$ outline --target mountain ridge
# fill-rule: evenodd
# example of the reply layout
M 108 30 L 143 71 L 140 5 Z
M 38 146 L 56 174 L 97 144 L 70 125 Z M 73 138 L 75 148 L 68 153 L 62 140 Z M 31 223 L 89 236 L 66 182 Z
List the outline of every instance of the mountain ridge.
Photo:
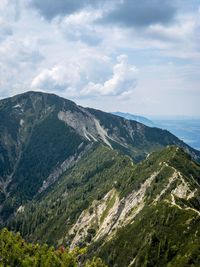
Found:
M 130 121 L 102 111 L 89 108 L 84 108 L 75 104 L 74 102 L 52 94 L 31 91 L 12 97 L 6 99 L 0 100 L 0 148 L 1 152 L 0 163 L 1 189 L 0 196 L 3 202 L 8 203 L 0 207 L 0 212 L 5 219 L 17 209 L 22 202 L 32 199 L 39 191 L 44 190 L 58 179 L 60 175 L 78 161 L 80 156 L 87 152 L 88 148 L 96 143 L 102 143 L 113 149 L 117 149 L 133 158 L 135 162 L 142 160 L 151 152 L 155 150 L 171 144 L 176 144 L 185 148 L 195 159 L 200 159 L 200 152 L 191 148 L 170 133 L 166 131 L 155 128 L 150 128 L 144 125 L 134 121 Z M 10 204 L 14 200 L 14 204 Z
M 181 149 L 175 146 L 170 146 L 159 151 L 153 153 L 141 163 L 135 165 L 129 157 L 124 156 L 108 147 L 100 145 L 95 148 L 74 167 L 70 173 L 66 173 L 60 181 L 43 199 L 31 206 L 25 206 L 23 211 L 19 212 L 13 225 L 21 225 L 20 231 L 31 241 L 38 242 L 42 237 L 42 242 L 59 242 L 70 245 L 71 249 L 77 246 L 83 247 L 88 246 L 90 256 L 98 255 L 110 266 L 129 266 L 146 266 L 143 259 L 144 253 L 148 253 L 148 258 L 154 250 L 153 243 L 148 243 L 153 238 L 161 242 L 161 228 L 167 241 L 172 243 L 172 238 L 166 229 L 165 222 L 172 227 L 174 220 L 179 221 L 178 228 L 181 220 L 181 229 L 186 230 L 189 222 L 200 230 L 199 225 L 200 211 L 198 200 L 200 193 L 200 165 L 192 161 L 191 157 Z M 182 250 L 180 244 L 173 239 L 173 244 L 169 246 L 172 251 L 176 244 L 176 253 Z M 167 266 L 173 259 L 170 251 L 162 266 Z M 194 240 L 198 246 L 199 236 L 192 232 L 193 237 L 190 241 Z M 159 266 L 163 254 L 160 254 L 154 265 Z M 35 223 L 37 217 L 36 229 L 30 234 L 30 230 Z M 181 258 L 177 257 L 176 262 L 184 260 L 184 254 L 181 254 Z M 156 232 L 160 233 L 158 237 L 154 236 Z M 70 209 L 77 202 L 75 209 Z M 134 244 L 132 250 L 127 249 L 132 245 Z M 169 222 L 170 214 L 174 214 Z M 128 238 L 126 232 L 131 231 Z M 141 237 L 136 239 L 135 233 Z M 136 257 L 135 264 L 131 261 Z M 144 231 L 139 230 L 143 225 Z M 130 242 L 127 248 L 125 243 Z M 151 224 L 155 227 L 156 231 L 152 228 Z M 166 246 L 162 242 L 160 246 Z M 197 253 L 196 247 L 193 252 Z M 144 246 L 141 244 L 144 239 Z M 43 219 L 39 218 L 43 215 Z
M 6 226 L 11 230 L 20 232 L 27 241 L 45 243 L 56 246 L 69 246 L 72 251 L 75 247 L 88 248 L 86 259 L 98 256 L 102 258 L 108 266 L 140 267 L 153 266 L 158 267 L 181 266 L 199 266 L 200 260 L 198 256 L 200 233 L 199 219 L 200 215 L 199 201 L 200 193 L 200 166 L 197 162 L 200 158 L 200 152 L 191 148 L 169 132 L 132 121 L 98 110 L 78 106 L 73 102 L 52 94 L 32 92 L 27 93 L 0 101 L 0 219 L 1 227 Z

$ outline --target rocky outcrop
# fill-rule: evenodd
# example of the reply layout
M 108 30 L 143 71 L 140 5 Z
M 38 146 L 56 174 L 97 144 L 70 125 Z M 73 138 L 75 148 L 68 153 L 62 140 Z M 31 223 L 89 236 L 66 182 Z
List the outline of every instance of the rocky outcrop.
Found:
M 109 138 L 106 131 L 100 124 L 98 120 L 88 112 L 87 112 L 82 109 L 81 108 L 80 112 L 74 111 L 75 112 L 67 111 L 60 111 L 58 114 L 58 118 L 66 123 L 82 136 L 89 141 L 95 141 L 100 140 L 102 141 L 110 147 L 112 146 L 109 142 Z
M 102 240 L 107 241 L 113 237 L 118 229 L 134 222 L 135 218 L 143 209 L 147 205 L 155 205 L 163 200 L 171 205 L 181 209 L 193 211 L 200 216 L 200 211 L 190 205 L 189 201 L 200 193 L 200 186 L 194 185 L 186 180 L 182 174 L 173 167 L 164 162 L 159 163 L 159 170 L 155 172 L 141 184 L 139 189 L 133 191 L 125 197 L 121 198 L 118 191 L 114 188 L 106 194 L 102 200 L 97 201 L 95 200 L 90 207 L 82 212 L 77 221 L 70 230 L 66 238 L 72 237 L 71 248 L 73 248 L 83 242 L 86 243 L 88 242 Z M 168 180 L 163 182 L 159 185 L 160 193 L 156 195 L 153 192 L 153 184 L 156 183 L 156 177 L 159 177 L 166 168 L 171 169 L 172 175 L 166 178 Z M 186 200 L 185 204 L 180 204 L 175 200 L 180 199 Z M 152 193 L 152 197 L 148 197 L 147 189 L 150 189 Z
M 134 191 L 126 197 L 120 199 L 118 192 L 114 189 L 108 192 L 102 200 L 93 202 L 89 209 L 83 211 L 77 221 L 74 225 L 69 232 L 69 236 L 74 236 L 71 244 L 71 248 L 73 248 L 79 244 L 80 242 L 84 242 L 88 240 L 93 239 L 93 241 L 96 241 L 103 237 L 107 237 L 111 238 L 114 233 L 121 227 L 131 222 L 134 218 L 143 208 L 145 204 L 145 197 L 146 191 L 151 185 L 153 181 L 158 174 L 158 172 L 154 172 L 140 187 L 139 190 Z

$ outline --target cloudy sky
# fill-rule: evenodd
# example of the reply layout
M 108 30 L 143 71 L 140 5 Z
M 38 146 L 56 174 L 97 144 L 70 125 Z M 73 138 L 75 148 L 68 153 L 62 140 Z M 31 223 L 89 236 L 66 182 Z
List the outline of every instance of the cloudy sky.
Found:
M 73 100 L 79 104 L 109 111 L 121 111 L 144 115 L 189 115 L 200 116 L 200 0 L 0 0 L 0 99 L 30 90 L 54 93 Z

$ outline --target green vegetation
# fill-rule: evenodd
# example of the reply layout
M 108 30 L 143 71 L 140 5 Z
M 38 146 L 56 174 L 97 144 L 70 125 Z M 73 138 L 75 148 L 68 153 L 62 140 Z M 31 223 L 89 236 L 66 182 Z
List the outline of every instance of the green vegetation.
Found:
M 182 149 L 175 146 L 170 146 L 166 148 L 152 153 L 147 158 L 147 159 L 141 162 L 137 165 L 127 181 L 124 185 L 121 191 L 121 195 L 125 196 L 132 191 L 138 189 L 141 183 L 151 176 L 155 172 L 159 171 L 159 173 L 156 178 L 156 179 L 151 188 L 152 193 L 154 190 L 154 194 L 153 196 L 149 190 L 150 197 L 156 196 L 162 187 L 168 183 L 168 179 L 173 173 L 175 169 L 180 172 L 181 172 L 184 177 L 184 179 L 194 186 L 200 183 L 199 176 L 200 178 L 200 165 L 196 162 L 192 160 L 190 156 Z
M 130 266 L 141 267 L 167 267 L 175 267 L 173 266 L 182 267 L 191 266 L 196 267 L 200 266 L 200 217 L 195 212 L 182 210 L 169 206 L 166 202 L 162 202 L 155 206 L 146 207 L 136 218 L 133 224 L 130 224 L 118 231 L 114 238 L 103 245 L 102 247 L 98 248 L 100 256 L 106 261 L 109 266 L 117 266 L 115 267 L 128 266 L 132 262 L 134 263 Z
M 0 266 L 34 266 L 105 267 L 102 259 L 111 267 L 200 267 L 200 200 L 200 165 L 190 158 L 200 159 L 200 153 L 192 149 L 170 133 L 159 129 L 153 128 L 106 113 L 92 109 L 84 109 L 71 102 L 53 95 L 32 92 L 0 101 L 0 220 L 1 228 L 7 226 L 9 230 L 20 233 L 25 240 L 18 235 L 3 229 L 0 233 Z M 63 121 L 58 120 L 58 111 L 64 111 L 81 113 L 81 118 L 97 119 L 102 127 L 107 131 L 108 139 L 113 149 L 107 146 L 103 141 L 101 135 L 94 131 L 97 142 L 90 141 Z M 60 168 L 62 163 L 71 156 L 77 158 L 90 142 L 90 149 L 72 166 L 63 173 Z M 60 172 L 55 180 L 42 193 L 38 191 L 51 173 L 59 168 Z M 186 149 L 190 154 L 185 153 L 183 149 L 173 146 L 158 150 L 170 144 L 175 144 Z M 66 247 L 77 243 L 79 247 L 70 252 Z M 92 124 L 83 126 L 89 131 Z M 102 213 L 97 212 L 99 207 L 103 207 Z M 143 160 L 151 151 L 156 151 L 151 154 Z M 104 198 L 109 191 L 109 198 Z M 81 214 L 87 215 L 82 220 Z M 97 214 L 102 214 L 100 219 Z
M 120 143 L 110 140 L 113 148 L 117 149 L 126 154 L 132 157 L 135 162 L 139 162 L 145 158 L 146 158 L 147 154 L 156 151 L 165 147 L 168 145 L 175 145 L 183 148 L 189 152 L 193 157 L 200 162 L 200 152 L 187 146 L 186 144 L 168 131 L 153 127 L 149 127 L 134 121 L 129 121 L 125 119 L 118 116 L 97 110 L 89 108 L 87 110 L 92 114 L 99 120 L 101 125 L 107 130 L 109 135 L 118 136 L 120 140 L 124 140 Z M 131 133 L 129 132 L 131 128 Z M 127 144 L 124 146 L 123 144 Z
M 37 193 L 43 182 L 55 168 L 70 156 L 78 155 L 84 148 L 87 142 L 70 127 L 66 124 L 60 121 L 57 116 L 59 110 L 63 108 L 71 108 L 72 111 L 78 109 L 73 102 L 60 98 L 56 96 L 39 93 L 28 93 L 15 97 L 0 101 L 0 176 L 6 185 L 0 186 L 1 199 L 4 203 L 0 213 L 1 219 L 6 221 L 19 205 L 33 198 Z M 6 182 L 11 178 L 9 183 Z
M 32 132 L 29 142 L 21 157 L 21 161 L 15 174 L 15 179 L 14 183 L 18 183 L 15 189 L 12 189 L 12 194 L 14 194 L 21 198 L 27 199 L 31 199 L 38 191 L 42 184 L 44 177 L 48 177 L 49 173 L 51 173 L 59 162 L 61 163 L 70 156 L 80 152 L 77 148 L 84 140 L 74 132 L 75 131 L 57 119 L 57 114 L 51 113 L 46 119 L 41 122 L 37 124 Z
M 93 109 L 83 109 L 71 101 L 59 97 L 55 95 L 36 92 L 27 92 L 27 93 L 6 99 L 0 101 L 0 175 L 1 179 L 0 190 L 0 198 L 2 202 L 2 207 L 0 213 L 2 225 L 8 221 L 19 206 L 28 202 L 35 198 L 40 188 L 49 175 L 67 159 L 71 156 L 78 157 L 88 143 L 94 143 L 91 138 L 90 141 L 79 134 L 79 131 L 75 130 L 66 123 L 58 119 L 58 115 L 59 111 L 67 111 L 73 113 L 81 114 L 85 118 L 90 117 L 98 120 L 100 124 L 107 132 L 109 141 L 113 148 L 129 156 L 136 162 L 143 160 L 146 156 L 149 153 L 171 144 L 175 144 L 187 149 L 194 158 L 200 159 L 200 153 L 189 147 L 170 133 L 156 128 L 151 128 L 134 121 L 129 121 L 114 115 Z M 98 142 L 105 145 L 97 130 L 95 138 Z M 86 118 L 84 128 L 88 127 Z M 79 120 L 75 123 L 79 124 Z
M 93 251 L 97 252 L 100 257 L 102 257 L 109 266 L 153 267 L 172 267 L 177 266 L 182 267 L 191 266 L 196 267 L 200 266 L 200 259 L 199 255 L 200 249 L 200 217 L 198 212 L 199 208 L 199 186 L 197 186 L 198 180 L 200 176 L 200 166 L 191 159 L 182 149 L 173 146 L 154 153 L 136 167 L 134 169 L 122 190 L 122 196 L 125 197 L 134 190 L 138 190 L 141 184 L 154 173 L 160 170 L 157 174 L 151 185 L 147 190 L 145 196 L 145 205 L 141 212 L 137 215 L 131 223 L 118 230 L 116 234 L 112 238 L 105 242 L 103 239 L 91 245 L 88 253 L 93 256 Z M 174 197 L 176 202 L 179 207 L 173 204 L 171 198 L 171 192 L 176 189 L 180 180 L 178 179 L 184 179 L 191 190 L 196 192 L 195 196 L 189 199 Z M 169 180 L 176 171 L 179 178 L 169 184 Z M 162 192 L 159 201 L 155 203 L 154 200 Z
M 120 198 L 125 197 L 134 190 L 138 190 L 143 182 L 150 177 L 153 173 L 158 172 L 151 186 L 146 193 L 146 206 L 137 216 L 133 223 L 121 229 L 111 241 L 104 243 L 91 244 L 90 250 L 89 254 L 95 255 L 96 250 L 109 266 L 123 266 L 128 266 L 131 259 L 137 258 L 136 265 L 132 266 L 157 266 L 158 262 L 163 262 L 161 266 L 166 266 L 172 262 L 182 262 L 184 253 L 189 249 L 180 233 L 187 231 L 192 234 L 191 239 L 198 243 L 199 237 L 187 230 L 188 224 L 187 222 L 191 219 L 196 228 L 192 227 L 198 231 L 199 221 L 197 214 L 191 210 L 182 211 L 166 203 L 166 199 L 169 200 L 169 194 L 177 185 L 177 181 L 171 184 L 161 198 L 160 203 L 156 205 L 152 204 L 153 201 L 167 185 L 176 167 L 187 181 L 188 178 L 188 170 L 194 176 L 188 183 L 193 191 L 196 188 L 195 183 L 200 175 L 200 166 L 191 160 L 186 153 L 174 146 L 165 149 L 151 154 L 146 160 L 137 165 L 133 165 L 132 161 L 127 157 L 121 155 L 116 151 L 103 146 L 96 145 L 78 164 L 65 174 L 47 194 L 25 206 L 24 212 L 19 212 L 14 220 L 10 224 L 11 229 L 21 232 L 24 237 L 35 242 L 46 242 L 50 244 L 66 244 L 66 240 L 67 232 L 77 220 L 81 212 L 85 209 L 89 208 L 89 213 L 93 214 L 94 210 L 90 206 L 94 199 L 99 200 L 109 191 L 114 187 L 119 193 Z M 177 202 L 183 207 L 192 207 L 197 208 L 198 202 L 195 197 L 188 201 L 177 199 Z M 106 209 L 102 215 L 101 222 L 106 217 L 115 200 L 115 194 L 107 200 Z M 80 243 L 81 248 L 88 245 L 95 234 L 95 227 L 88 230 L 88 237 L 85 243 Z M 170 256 L 175 248 L 181 255 L 176 259 Z M 193 254 L 198 250 L 195 244 Z M 154 242 L 155 234 L 159 241 Z M 184 241 L 181 247 L 179 239 Z M 191 257 L 188 256 L 187 260 L 191 262 Z M 185 163 L 189 167 L 186 172 Z M 185 162 L 182 168 L 181 162 Z M 161 253 L 155 257 L 155 253 Z M 163 252 L 157 252 L 158 249 Z M 69 240 L 70 245 L 70 235 Z
M 93 200 L 99 200 L 110 190 L 115 187 L 119 190 L 130 176 L 134 168 L 134 166 L 130 158 L 126 156 L 120 155 L 117 151 L 109 149 L 108 147 L 96 145 L 85 157 L 80 160 L 78 164 L 60 178 L 56 185 L 45 195 L 38 196 L 38 200 L 35 200 L 26 205 L 24 212 L 19 212 L 14 220 L 9 224 L 9 228 L 16 231 L 19 231 L 23 237 L 29 238 L 29 240 L 36 241 L 46 242 L 49 244 L 57 244 L 57 242 L 65 242 L 65 236 L 70 228 L 76 221 L 83 210 L 89 207 Z
M 26 242 L 21 238 L 19 234 L 14 234 L 10 232 L 6 229 L 0 230 L 0 267 L 15 267 L 17 266 L 24 267 L 76 267 L 80 266 L 87 267 L 107 267 L 100 258 L 94 257 L 90 262 L 89 260 L 84 264 L 84 260 L 86 249 L 79 249 L 77 248 L 70 252 L 68 249 L 62 246 L 57 249 L 53 247 L 48 247 L 47 245 L 31 244 Z

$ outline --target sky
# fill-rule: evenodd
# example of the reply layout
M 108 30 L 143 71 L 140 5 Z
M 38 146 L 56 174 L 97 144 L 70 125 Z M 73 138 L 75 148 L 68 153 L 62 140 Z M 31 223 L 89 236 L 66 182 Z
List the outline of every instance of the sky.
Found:
M 0 99 L 28 91 L 41 91 L 55 94 L 70 99 L 83 106 L 87 106 L 110 112 L 119 111 L 148 116 L 200 116 L 200 0 L 0 0 Z

